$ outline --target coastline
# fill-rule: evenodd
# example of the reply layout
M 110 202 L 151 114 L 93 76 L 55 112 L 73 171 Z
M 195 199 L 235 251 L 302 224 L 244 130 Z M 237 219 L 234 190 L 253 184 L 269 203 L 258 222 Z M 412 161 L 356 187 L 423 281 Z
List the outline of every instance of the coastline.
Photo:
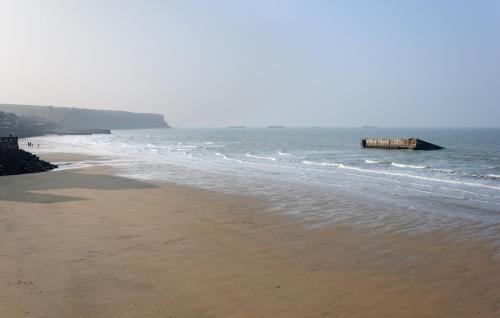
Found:
M 107 168 L 100 166 L 76 170 L 65 170 L 39 174 L 2 177 L 0 185 L 1 239 L 3 243 L 0 255 L 0 316 L 12 317 L 314 317 L 491 317 L 500 314 L 500 262 L 493 247 L 482 241 L 458 241 L 444 231 L 436 231 L 422 236 L 393 233 L 371 233 L 340 225 L 311 228 L 303 221 L 283 215 L 264 213 L 266 204 L 255 199 L 170 184 L 149 183 L 116 176 Z M 51 154 L 51 160 L 68 161 L 88 158 L 75 155 Z

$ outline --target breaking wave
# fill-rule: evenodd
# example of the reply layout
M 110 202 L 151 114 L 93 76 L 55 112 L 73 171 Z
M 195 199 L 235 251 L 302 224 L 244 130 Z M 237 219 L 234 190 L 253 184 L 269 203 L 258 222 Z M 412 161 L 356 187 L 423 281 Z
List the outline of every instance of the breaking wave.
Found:
M 258 156 L 247 153 L 246 156 L 249 157 L 259 159 L 275 161 L 278 159 L 273 157 Z
M 400 168 L 405 168 L 418 169 L 422 169 L 429 168 L 428 166 L 422 165 L 415 165 L 405 164 L 393 162 L 391 162 L 391 165 Z

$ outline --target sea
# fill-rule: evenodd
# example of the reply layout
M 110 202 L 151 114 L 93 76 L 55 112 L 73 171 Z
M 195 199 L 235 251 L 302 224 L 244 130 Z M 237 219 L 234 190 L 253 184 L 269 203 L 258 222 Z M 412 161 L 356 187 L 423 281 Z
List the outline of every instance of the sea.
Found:
M 322 226 L 335 223 L 361 227 L 368 230 L 419 233 L 442 229 L 459 230 L 462 238 L 484 238 L 500 242 L 500 129 L 400 128 L 248 128 L 117 130 L 108 135 L 74 136 L 46 136 L 28 139 L 39 146 L 39 152 L 58 152 L 81 153 L 98 156 L 104 160 L 88 160 L 76 163 L 60 162 L 60 170 L 103 164 L 114 167 L 119 175 L 137 179 L 171 183 L 255 197 L 268 203 L 269 208 L 263 213 L 280 213 L 303 219 L 311 226 Z M 364 149 L 359 146 L 362 137 L 417 137 L 444 147 L 436 151 Z

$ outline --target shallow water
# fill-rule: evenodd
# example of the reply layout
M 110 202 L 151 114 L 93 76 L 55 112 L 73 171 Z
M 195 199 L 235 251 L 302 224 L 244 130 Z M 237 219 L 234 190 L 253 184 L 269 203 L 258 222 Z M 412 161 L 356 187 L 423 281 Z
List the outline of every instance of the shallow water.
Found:
M 51 136 L 32 138 L 33 142 L 42 144 L 40 151 L 75 152 L 105 156 L 111 164 L 124 176 L 150 180 L 163 180 L 228 192 L 261 196 L 272 203 L 275 212 L 286 213 L 309 219 L 316 225 L 332 222 L 344 222 L 369 228 L 408 232 L 422 231 L 443 228 L 460 228 L 465 237 L 483 237 L 500 240 L 500 129 L 459 129 L 301 128 L 267 129 L 247 128 L 243 129 L 186 129 L 113 131 L 113 135 L 77 136 Z M 362 137 L 408 137 L 413 136 L 446 147 L 438 151 L 425 151 L 360 149 L 359 142 Z M 87 162 L 80 165 L 92 165 L 96 162 Z

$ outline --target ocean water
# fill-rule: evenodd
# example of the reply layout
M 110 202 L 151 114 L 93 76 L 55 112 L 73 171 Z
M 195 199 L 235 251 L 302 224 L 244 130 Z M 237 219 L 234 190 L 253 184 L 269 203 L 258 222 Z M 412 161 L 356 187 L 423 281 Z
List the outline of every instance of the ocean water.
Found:
M 393 129 L 371 128 L 291 128 L 278 129 L 258 128 L 228 129 L 178 129 L 113 131 L 113 135 L 73 136 L 47 136 L 30 139 L 35 143 L 40 143 L 42 152 L 75 152 L 104 156 L 106 164 L 114 166 L 121 175 L 134 178 L 178 183 L 220 191 L 254 196 L 270 203 L 269 213 L 283 213 L 307 219 L 311 225 L 319 226 L 330 223 L 342 222 L 370 229 L 403 232 L 418 232 L 439 229 L 459 229 L 465 237 L 482 237 L 500 240 L 500 129 Z M 362 149 L 359 143 L 362 137 L 408 137 L 413 136 L 446 147 L 438 151 Z M 90 161 L 69 165 L 61 162 L 61 170 L 102 163 Z

